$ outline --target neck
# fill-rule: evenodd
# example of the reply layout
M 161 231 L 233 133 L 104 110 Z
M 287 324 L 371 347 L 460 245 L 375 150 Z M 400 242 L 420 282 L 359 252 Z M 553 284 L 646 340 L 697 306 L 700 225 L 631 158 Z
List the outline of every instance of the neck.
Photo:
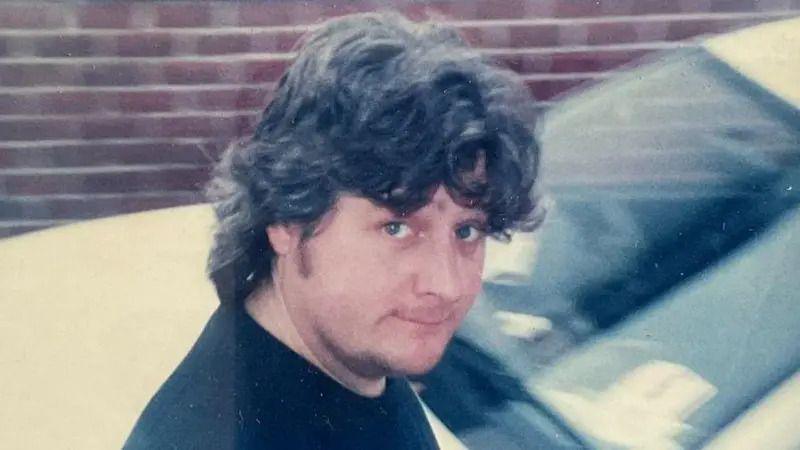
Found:
M 318 340 L 305 340 L 292 319 L 278 283 L 279 277 L 274 277 L 275 282 L 272 286 L 258 289 L 246 299 L 244 305 L 247 312 L 259 325 L 288 347 L 341 385 L 357 394 L 368 397 L 376 397 L 382 394 L 385 388 L 386 377 L 382 376 L 377 378 L 358 375 L 334 358 L 331 353 L 323 350 L 321 345 L 314 345 Z M 319 348 L 316 352 L 311 348 Z

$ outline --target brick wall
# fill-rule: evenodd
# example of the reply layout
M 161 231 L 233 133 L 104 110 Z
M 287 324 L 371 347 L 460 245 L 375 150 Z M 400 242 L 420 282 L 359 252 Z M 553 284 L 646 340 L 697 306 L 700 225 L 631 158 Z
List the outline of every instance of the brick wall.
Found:
M 230 139 L 248 132 L 270 94 L 273 84 L 290 59 L 289 49 L 300 34 L 322 18 L 383 7 L 390 2 L 317 1 L 311 2 L 207 2 L 55 3 L 33 2 L 0 4 L 0 237 L 95 217 L 203 201 L 199 192 L 208 176 L 210 166 Z M 692 44 L 687 38 L 800 14 L 800 0 L 629 0 L 589 1 L 567 0 L 466 0 L 431 2 L 392 2 L 394 7 L 416 18 L 433 18 L 457 25 L 470 42 L 521 74 L 539 105 L 546 109 L 556 95 L 572 87 L 606 77 L 614 68 L 654 51 Z

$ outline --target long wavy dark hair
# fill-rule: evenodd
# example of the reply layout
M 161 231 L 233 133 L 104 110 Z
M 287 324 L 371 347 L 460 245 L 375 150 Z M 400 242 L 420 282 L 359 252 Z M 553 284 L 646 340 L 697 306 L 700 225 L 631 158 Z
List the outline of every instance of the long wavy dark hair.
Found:
M 399 213 L 410 213 L 426 204 L 437 186 L 444 186 L 455 200 L 487 212 L 489 234 L 506 239 L 511 231 L 533 229 L 542 218 L 534 190 L 540 152 L 533 134 L 535 118 L 529 95 L 514 74 L 491 63 L 465 44 L 453 29 L 431 23 L 415 23 L 395 13 L 369 13 L 332 19 L 300 40 L 296 59 L 284 74 L 251 139 L 231 145 L 218 165 L 208 189 L 219 222 L 207 269 L 222 302 L 241 302 L 260 283 L 269 283 L 274 255 L 265 230 L 271 224 L 302 224 L 309 233 L 342 192 L 362 196 Z

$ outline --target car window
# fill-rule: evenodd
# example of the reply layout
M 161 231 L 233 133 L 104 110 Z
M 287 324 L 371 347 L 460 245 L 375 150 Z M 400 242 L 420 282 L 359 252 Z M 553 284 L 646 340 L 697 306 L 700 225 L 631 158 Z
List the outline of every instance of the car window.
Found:
M 577 405 L 599 407 L 605 419 L 610 413 L 608 408 L 600 408 L 610 397 L 617 398 L 624 392 L 650 404 L 646 410 L 660 420 L 672 419 L 670 427 L 654 429 L 653 434 L 641 438 L 668 438 L 684 446 L 693 447 L 707 439 L 796 370 L 800 359 L 800 332 L 794 324 L 800 315 L 800 304 L 796 300 L 800 282 L 791 269 L 800 263 L 800 210 L 795 209 L 758 238 L 739 249 L 711 270 L 681 286 L 642 314 L 614 329 L 560 362 L 542 376 L 531 377 L 536 389 L 556 405 L 574 412 Z M 643 369 L 660 361 L 683 375 L 670 381 L 681 387 L 675 392 L 690 396 L 686 403 L 700 402 L 680 415 L 662 417 L 652 403 L 670 386 L 652 373 L 642 373 Z M 598 418 L 588 413 L 566 415 L 577 419 L 581 428 L 589 434 L 606 440 L 627 442 L 631 435 L 605 435 Z M 631 400 L 630 408 L 619 408 L 620 429 L 637 426 L 632 407 L 642 406 Z M 620 381 L 637 374 L 638 388 L 647 395 L 634 393 L 633 384 Z M 669 401 L 678 402 L 678 395 L 670 395 Z
M 575 303 L 601 327 L 611 325 L 681 279 L 688 277 L 726 253 L 792 203 L 783 201 L 785 172 L 798 164 L 796 149 L 800 146 L 800 128 L 797 111 L 780 99 L 764 91 L 703 50 L 679 51 L 649 66 L 631 71 L 613 82 L 563 102 L 546 120 L 540 137 L 546 151 L 543 176 L 556 204 L 542 233 L 531 288 L 537 299 L 556 296 Z

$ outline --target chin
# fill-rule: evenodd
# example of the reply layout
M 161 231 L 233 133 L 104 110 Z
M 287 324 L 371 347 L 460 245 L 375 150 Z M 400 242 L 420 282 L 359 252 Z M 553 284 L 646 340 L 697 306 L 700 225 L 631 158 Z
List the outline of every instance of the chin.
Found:
M 438 358 L 434 360 L 417 363 L 408 366 L 403 370 L 397 373 L 404 376 L 417 376 L 426 374 L 434 368 L 441 358 Z
M 397 360 L 392 364 L 393 372 L 399 375 L 422 375 L 432 370 L 441 359 L 443 355 L 446 345 L 442 345 L 435 348 L 425 348 L 410 352 L 402 357 L 402 360 Z

